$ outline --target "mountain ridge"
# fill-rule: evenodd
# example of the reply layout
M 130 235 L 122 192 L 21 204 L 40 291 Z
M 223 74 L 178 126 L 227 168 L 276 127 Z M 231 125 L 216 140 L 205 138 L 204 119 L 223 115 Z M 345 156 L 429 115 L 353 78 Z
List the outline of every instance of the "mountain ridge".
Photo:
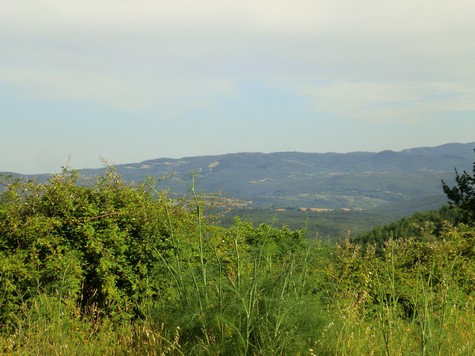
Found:
M 114 165 L 117 171 L 128 181 L 143 181 L 149 176 L 159 179 L 165 176 L 169 177 L 158 182 L 157 187 L 161 189 L 168 189 L 172 194 L 181 195 L 189 191 L 193 174 L 196 191 L 211 193 L 220 192 L 226 196 L 253 202 L 252 206 L 293 207 L 302 207 L 371 209 L 385 206 L 389 204 L 434 197 L 433 201 L 437 201 L 444 196 L 441 187 L 441 179 L 452 181 L 455 167 L 460 171 L 469 170 L 473 161 L 475 142 L 468 143 L 450 143 L 432 147 L 416 147 L 398 151 L 384 150 L 379 152 L 357 151 L 345 153 L 330 152 L 316 153 L 291 151 L 266 153 L 256 152 L 242 152 L 217 155 L 193 156 L 178 158 L 159 158 L 146 160 L 138 163 L 130 163 Z M 97 175 L 103 173 L 104 168 L 79 170 L 83 175 Z

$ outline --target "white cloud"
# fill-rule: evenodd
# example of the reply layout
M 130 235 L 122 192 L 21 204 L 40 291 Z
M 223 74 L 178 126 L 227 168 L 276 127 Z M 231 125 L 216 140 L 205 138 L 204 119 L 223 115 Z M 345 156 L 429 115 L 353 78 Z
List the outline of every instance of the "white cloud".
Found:
M 368 33 L 373 31 L 395 33 L 442 32 L 473 28 L 472 14 L 475 9 L 475 3 L 470 0 L 437 1 L 431 0 L 401 0 L 397 1 L 381 0 L 363 0 L 359 1 L 345 0 L 251 0 L 232 1 L 228 0 L 204 0 L 200 1 L 180 0 L 169 1 L 157 0 L 64 0 L 3 0 L 0 16 L 4 25 L 29 29 L 54 28 L 59 26 L 69 28 L 96 26 L 134 29 L 147 27 L 164 28 L 212 26 L 261 29 L 280 33 L 325 31 L 334 32 Z
M 450 92 L 457 92 L 457 99 L 443 99 L 440 104 L 431 103 L 433 108 L 470 107 L 473 91 L 470 85 L 475 79 L 475 21 L 471 18 L 475 10 L 475 3 L 471 0 L 436 1 L 332 0 L 205 0 L 201 1 L 179 0 L 170 1 L 148 0 L 42 0 L 3 0 L 0 6 L 0 45 L 4 51 L 0 59 L 0 80 L 22 87 L 32 95 L 71 99 L 103 104 L 122 110 L 146 110 L 160 106 L 166 113 L 213 105 L 215 101 L 232 94 L 239 81 L 260 81 L 274 85 L 298 87 L 304 83 L 322 80 L 337 83 L 328 87 L 305 88 L 327 111 L 335 110 L 362 117 L 391 118 L 422 115 L 430 111 L 424 96 L 441 82 L 451 86 Z
M 317 86 L 307 86 L 301 89 L 308 95 L 313 105 L 319 110 L 363 122 L 414 122 L 429 121 L 433 118 L 432 114 L 438 112 L 475 111 L 475 86 L 461 86 L 450 83 L 430 82 L 426 83 L 414 82 L 384 83 L 358 82 L 341 82 Z

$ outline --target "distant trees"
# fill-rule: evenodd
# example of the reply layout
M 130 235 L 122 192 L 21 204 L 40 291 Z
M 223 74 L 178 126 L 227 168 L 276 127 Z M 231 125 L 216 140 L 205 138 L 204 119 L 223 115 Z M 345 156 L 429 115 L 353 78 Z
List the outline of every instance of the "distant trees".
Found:
M 444 193 L 447 195 L 450 205 L 455 206 L 461 209 L 466 222 L 475 222 L 475 163 L 474 161 L 471 175 L 465 171 L 461 174 L 455 169 L 456 178 L 455 176 L 456 185 L 453 187 L 449 187 L 442 179 L 443 189 Z
M 414 213 L 412 216 L 405 217 L 400 220 L 381 226 L 377 226 L 367 232 L 362 233 L 351 239 L 352 243 L 367 245 L 372 245 L 376 246 L 376 252 L 381 252 L 388 240 L 393 239 L 395 240 L 412 238 L 416 240 L 424 242 L 431 241 L 434 237 L 438 238 L 444 235 L 451 226 L 457 226 L 463 219 L 461 209 L 452 209 L 446 205 L 440 208 L 441 209 Z

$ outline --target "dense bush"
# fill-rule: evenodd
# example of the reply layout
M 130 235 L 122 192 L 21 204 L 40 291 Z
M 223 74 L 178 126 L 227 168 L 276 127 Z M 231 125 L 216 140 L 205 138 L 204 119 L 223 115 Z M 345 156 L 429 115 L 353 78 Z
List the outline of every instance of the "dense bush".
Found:
M 144 184 L 136 187 L 124 181 L 111 168 L 103 176 L 88 180 L 83 179 L 75 172 L 65 171 L 52 177 L 45 185 L 33 181 L 25 182 L 17 181 L 9 182 L 1 196 L 0 215 L 0 254 L 2 261 L 0 277 L 3 288 L 1 304 L 1 320 L 6 321 L 12 313 L 16 313 L 20 305 L 39 293 L 58 293 L 66 298 L 73 298 L 84 306 L 96 305 L 109 313 L 121 312 L 122 315 L 137 316 L 142 302 L 159 296 L 166 286 L 161 278 L 163 261 L 173 255 L 171 230 L 176 224 L 183 228 L 187 227 L 187 214 L 182 208 L 165 203 L 167 196 L 154 197 L 154 193 Z

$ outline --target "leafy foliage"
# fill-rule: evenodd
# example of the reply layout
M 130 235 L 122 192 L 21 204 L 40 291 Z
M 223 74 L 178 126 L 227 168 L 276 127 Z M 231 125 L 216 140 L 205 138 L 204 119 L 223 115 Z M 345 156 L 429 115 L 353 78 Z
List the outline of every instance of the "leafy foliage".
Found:
M 456 186 L 450 188 L 443 180 L 443 189 L 449 200 L 449 203 L 461 209 L 464 215 L 466 222 L 475 222 L 475 161 L 473 164 L 472 175 L 471 175 L 465 171 L 461 174 L 459 174 L 456 168 L 455 170 L 456 177 L 455 175 Z
M 2 307 L 2 317 L 5 321 L 7 309 L 13 313 L 21 301 L 26 301 L 38 293 L 55 291 L 66 297 L 75 297 L 83 306 L 97 305 L 108 312 L 131 316 L 138 315 L 140 305 L 144 300 L 158 296 L 163 288 L 160 278 L 162 258 L 169 258 L 173 253 L 170 238 L 170 229 L 174 222 L 168 220 L 162 199 L 154 199 L 152 192 L 143 186 L 136 187 L 123 181 L 111 168 L 105 175 L 89 181 L 82 181 L 76 172 L 64 172 L 51 178 L 45 185 L 33 181 L 23 182 L 17 181 L 11 182 L 3 194 L 0 209 L 0 253 L 3 260 L 1 277 L 4 288 Z M 180 220 L 180 225 L 186 225 L 186 220 L 180 217 L 185 213 L 178 207 L 166 207 L 174 210 L 174 217 Z

